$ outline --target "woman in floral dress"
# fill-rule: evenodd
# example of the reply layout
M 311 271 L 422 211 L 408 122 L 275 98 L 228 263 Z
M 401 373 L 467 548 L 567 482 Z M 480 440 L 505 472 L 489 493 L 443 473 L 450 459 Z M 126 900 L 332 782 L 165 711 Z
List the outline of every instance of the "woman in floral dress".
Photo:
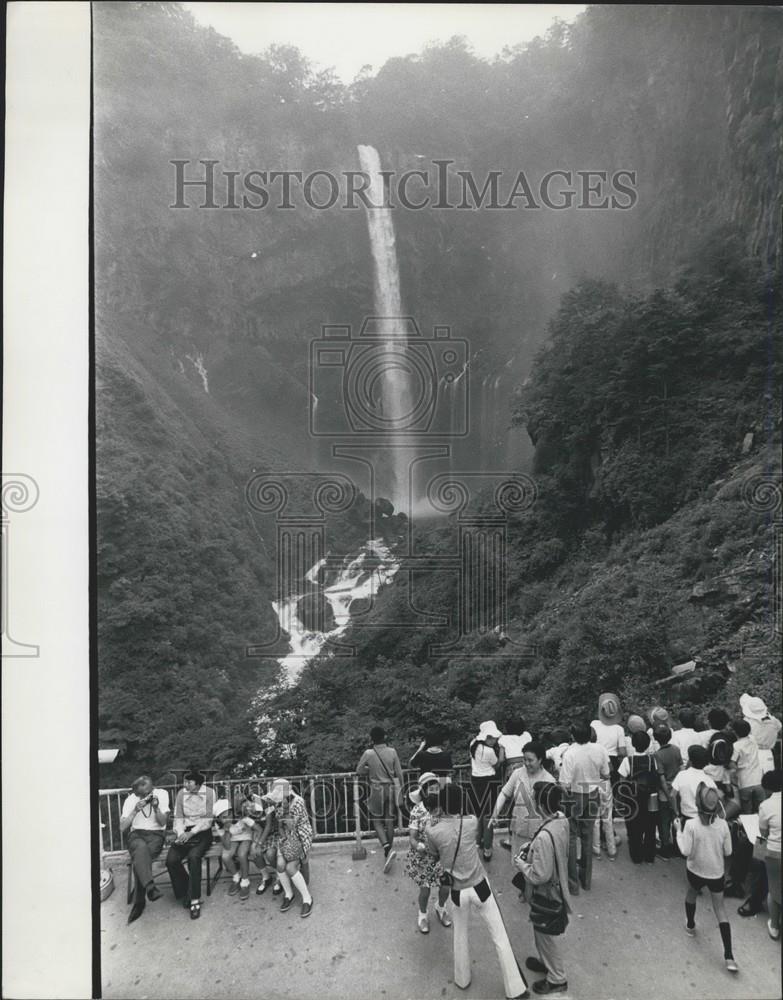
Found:
M 449 887 L 441 884 L 443 870 L 439 862 L 427 850 L 424 838 L 425 829 L 434 822 L 427 807 L 428 796 L 433 797 L 436 804 L 440 788 L 439 777 L 430 771 L 420 775 L 418 788 L 410 793 L 410 799 L 414 804 L 410 814 L 409 827 L 410 848 L 406 857 L 405 872 L 419 888 L 418 901 L 418 928 L 424 934 L 429 933 L 429 925 L 427 913 L 431 888 L 438 888 L 438 902 L 435 908 L 436 915 L 444 927 L 450 927 L 452 922 L 446 911 L 446 904 L 449 893 Z

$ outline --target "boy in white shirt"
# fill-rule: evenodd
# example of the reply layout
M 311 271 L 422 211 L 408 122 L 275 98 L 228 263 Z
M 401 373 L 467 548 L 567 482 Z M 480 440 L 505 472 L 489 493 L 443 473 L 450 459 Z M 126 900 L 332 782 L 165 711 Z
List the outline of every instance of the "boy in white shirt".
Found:
M 697 894 L 705 886 L 709 889 L 713 908 L 718 923 L 724 950 L 724 959 L 727 969 L 732 972 L 738 972 L 738 966 L 733 956 L 730 925 L 728 921 L 723 897 L 725 858 L 731 856 L 731 837 L 728 825 L 719 815 L 720 801 L 717 790 L 702 782 L 696 789 L 694 800 L 697 816 L 681 822 L 681 828 L 677 836 L 678 846 L 686 861 L 686 875 L 689 883 L 685 900 L 686 920 L 685 933 L 691 937 L 695 936 L 695 918 Z
M 741 810 L 745 815 L 757 812 L 765 797 L 761 783 L 763 773 L 756 742 L 751 734 L 750 724 L 744 719 L 738 719 L 731 725 L 737 737 L 733 747 L 730 769 L 732 783 L 738 787 Z
M 679 772 L 675 777 L 671 785 L 672 790 L 675 794 L 675 812 L 686 819 L 697 817 L 698 813 L 696 801 L 696 792 L 701 783 L 717 790 L 716 783 L 703 771 L 709 760 L 707 748 L 697 746 L 691 746 L 688 751 L 689 767 Z
M 702 744 L 701 734 L 696 731 L 695 726 L 696 719 L 695 712 L 690 709 L 683 709 L 679 714 L 679 720 L 682 728 L 672 732 L 671 745 L 675 746 L 680 750 L 683 761 L 686 761 L 689 747 L 696 744 Z

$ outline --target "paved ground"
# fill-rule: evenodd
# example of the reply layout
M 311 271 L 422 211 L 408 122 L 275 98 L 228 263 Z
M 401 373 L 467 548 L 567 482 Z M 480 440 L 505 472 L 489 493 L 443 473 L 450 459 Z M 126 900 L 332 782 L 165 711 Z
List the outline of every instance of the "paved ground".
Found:
M 279 899 L 268 894 L 242 902 L 226 895 L 227 882 L 220 880 L 197 922 L 175 904 L 169 888 L 134 924 L 126 926 L 125 872 L 116 872 L 118 887 L 101 907 L 103 984 L 105 998 L 183 998 L 364 1000 L 369 997 L 387 1000 L 439 1000 L 443 998 L 503 998 L 503 988 L 493 949 L 482 925 L 476 925 L 472 985 L 463 993 L 452 982 L 451 931 L 441 927 L 433 917 L 428 937 L 416 931 L 416 889 L 403 872 L 404 843 L 398 841 L 399 859 L 388 877 L 381 872 L 382 855 L 369 844 L 367 861 L 351 861 L 351 844 L 315 846 L 311 862 L 314 909 L 308 920 L 300 920 L 298 902 L 285 916 L 279 912 Z M 699 900 L 696 939 L 684 935 L 684 863 L 680 860 L 636 867 L 629 862 L 623 843 L 617 863 L 602 860 L 594 866 L 593 891 L 580 895 L 565 941 L 570 997 L 580 1000 L 669 1000 L 781 998 L 781 945 L 768 937 L 765 916 L 744 919 L 736 915 L 737 901 L 728 900 L 739 975 L 725 971 L 718 929 L 708 900 Z M 521 964 L 534 950 L 527 912 L 510 883 L 509 853 L 498 848 L 488 870 Z

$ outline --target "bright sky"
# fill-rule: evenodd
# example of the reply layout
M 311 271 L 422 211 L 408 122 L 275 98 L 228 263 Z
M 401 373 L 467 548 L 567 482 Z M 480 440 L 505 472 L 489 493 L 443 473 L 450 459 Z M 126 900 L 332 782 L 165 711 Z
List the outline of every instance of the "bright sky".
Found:
M 465 35 L 478 56 L 493 57 L 503 49 L 544 34 L 555 18 L 571 22 L 586 5 L 514 4 L 319 3 L 274 3 L 188 2 L 184 4 L 200 23 L 211 25 L 218 33 L 230 37 L 243 52 L 259 53 L 272 44 L 293 44 L 321 68 L 333 67 L 344 83 L 351 82 L 363 65 L 370 64 L 376 72 L 389 58 L 419 52 L 429 42 L 446 40 L 455 35 Z

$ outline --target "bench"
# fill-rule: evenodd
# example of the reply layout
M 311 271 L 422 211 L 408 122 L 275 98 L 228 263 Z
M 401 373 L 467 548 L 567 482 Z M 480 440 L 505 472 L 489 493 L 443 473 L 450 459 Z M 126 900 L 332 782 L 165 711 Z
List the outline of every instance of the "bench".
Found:
M 215 883 L 219 878 L 223 869 L 222 854 L 222 845 L 219 840 L 214 842 L 202 858 L 202 864 L 206 864 L 206 895 L 210 896 Z M 165 851 L 175 838 L 171 835 L 165 840 L 164 851 L 153 863 L 153 881 L 169 873 L 165 865 Z M 127 865 L 127 904 L 131 904 L 133 900 L 135 880 L 132 863 L 129 859 Z M 213 876 L 212 872 L 212 861 L 217 861 L 217 866 Z M 154 866 L 158 866 L 160 870 L 156 871 Z

